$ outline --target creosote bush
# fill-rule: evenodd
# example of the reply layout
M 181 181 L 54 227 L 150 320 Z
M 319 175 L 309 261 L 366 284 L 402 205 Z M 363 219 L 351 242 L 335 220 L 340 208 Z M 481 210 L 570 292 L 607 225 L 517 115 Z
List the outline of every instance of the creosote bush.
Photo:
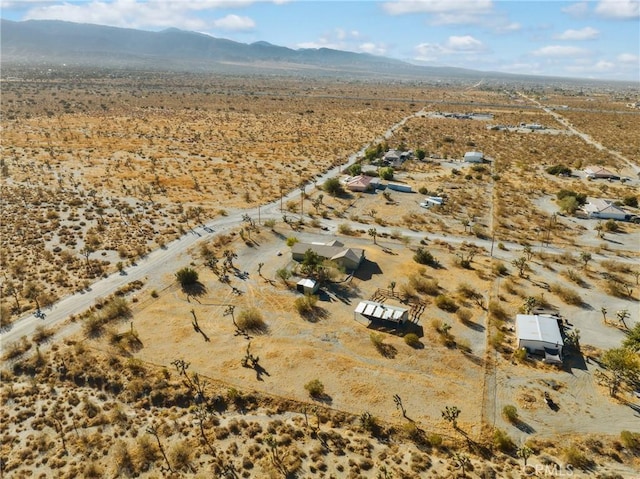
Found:
M 238 326 L 240 329 L 256 333 L 265 333 L 268 328 L 262 316 L 262 313 L 256 308 L 251 308 L 244 310 L 242 310 L 238 316 L 237 321 Z
M 316 398 L 320 397 L 324 395 L 324 386 L 322 382 L 318 379 L 314 379 L 306 383 L 304 387 L 308 392 L 311 397 Z
M 444 295 L 438 295 L 435 299 L 435 303 L 437 307 L 443 310 L 451 313 L 455 313 L 459 308 L 455 301 L 448 296 Z
M 193 268 L 185 267 L 176 272 L 176 278 L 179 284 L 183 287 L 187 287 L 193 285 L 198 282 L 199 277 L 198 273 Z
M 418 348 L 422 346 L 422 344 L 417 334 L 413 333 L 409 333 L 403 337 L 406 344 L 413 348 Z
M 518 412 L 516 406 L 512 405 L 505 405 L 502 410 L 502 413 L 505 419 L 511 423 L 514 424 L 518 422 Z

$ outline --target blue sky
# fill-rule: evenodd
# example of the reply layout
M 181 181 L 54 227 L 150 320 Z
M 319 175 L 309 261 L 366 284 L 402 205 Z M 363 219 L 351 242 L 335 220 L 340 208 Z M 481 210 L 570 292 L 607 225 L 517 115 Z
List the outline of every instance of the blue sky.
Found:
M 461 67 L 489 71 L 585 78 L 640 81 L 640 0 L 539 1 L 453 0 L 317 1 L 305 0 L 65 0 L 0 0 L 3 18 L 12 20 L 53 19 L 153 30 L 175 27 L 247 43 L 261 40 L 292 48 L 308 48 L 325 47 L 386 56 L 424 65 Z

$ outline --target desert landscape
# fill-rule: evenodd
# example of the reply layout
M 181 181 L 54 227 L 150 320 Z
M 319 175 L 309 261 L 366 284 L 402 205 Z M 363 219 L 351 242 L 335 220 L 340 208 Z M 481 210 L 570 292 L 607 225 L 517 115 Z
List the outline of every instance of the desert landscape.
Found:
M 639 111 L 630 107 L 638 92 L 553 85 L 411 81 L 393 83 L 322 78 L 217 75 L 124 71 L 111 75 L 87 69 L 50 70 L 13 67 L 2 71 L 2 298 L 2 474 L 8 477 L 254 477 L 393 478 L 438 477 L 558 477 L 640 478 L 639 375 L 640 326 Z M 516 315 L 552 315 L 561 327 L 565 353 L 559 365 L 519 347 Z M 362 300 L 407 312 L 406 323 L 380 320 L 354 312 Z M 590 216 L 588 206 L 605 200 L 624 214 L 618 219 Z M 338 241 L 348 253 L 324 257 L 312 249 Z M 591 165 L 611 172 L 611 178 L 590 177 Z M 350 190 L 352 178 L 364 177 L 369 188 Z M 467 152 L 481 152 L 483 161 L 464 161 Z M 314 280 L 314 289 L 305 293 L 300 280 Z

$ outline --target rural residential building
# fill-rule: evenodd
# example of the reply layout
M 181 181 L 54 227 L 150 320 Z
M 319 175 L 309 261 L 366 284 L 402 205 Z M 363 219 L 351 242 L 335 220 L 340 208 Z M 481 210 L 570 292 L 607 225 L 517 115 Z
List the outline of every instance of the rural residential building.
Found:
M 375 187 L 371 184 L 372 177 L 364 175 L 360 175 L 353 177 L 348 177 L 345 182 L 345 186 L 348 190 L 356 192 L 362 192 L 367 191 Z
M 624 220 L 627 218 L 628 214 L 626 211 L 613 204 L 611 201 L 602 199 L 591 199 L 583 207 L 584 212 L 591 218 L 605 219 Z
M 400 324 L 404 324 L 408 318 L 408 309 L 377 302 L 362 300 L 357 306 L 354 311 L 354 319 L 358 314 L 370 320 L 382 320 Z
M 544 355 L 546 362 L 562 362 L 562 352 L 564 344 L 558 321 L 558 317 L 551 315 L 531 314 L 529 315 L 521 314 L 516 315 L 516 333 L 518 350 L 524 348 L 530 353 L 535 354 Z
M 333 261 L 347 270 L 353 271 L 358 268 L 365 256 L 364 250 L 359 248 L 347 248 L 340 242 L 336 240 L 328 243 L 307 243 L 297 242 L 292 247 L 292 259 L 296 261 L 302 261 L 307 250 L 310 250 L 317 254 L 320 258 Z
M 595 165 L 587 166 L 584 170 L 587 178 L 591 178 L 598 179 L 596 178 L 605 179 L 619 179 L 619 175 L 618 175 L 603 167 Z
M 411 152 L 406 151 L 402 151 L 391 149 L 385 153 L 382 159 L 384 163 L 390 166 L 396 167 L 400 167 L 403 163 L 411 157 Z
M 464 160 L 465 162 L 474 163 L 483 163 L 484 161 L 484 156 L 482 152 L 472 151 L 468 152 L 466 152 L 464 156 Z

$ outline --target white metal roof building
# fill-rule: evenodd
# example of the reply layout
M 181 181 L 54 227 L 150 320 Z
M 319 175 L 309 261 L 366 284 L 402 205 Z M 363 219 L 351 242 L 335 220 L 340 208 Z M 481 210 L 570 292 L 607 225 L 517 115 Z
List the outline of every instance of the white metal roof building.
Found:
M 354 315 L 359 314 L 369 319 L 373 319 L 384 320 L 402 324 L 408 319 L 408 309 L 371 301 L 364 300 L 359 303 L 354 311 Z
M 472 151 L 468 152 L 466 152 L 464 156 L 464 160 L 465 162 L 478 163 L 482 163 L 484 160 L 484 156 L 482 152 Z
M 525 348 L 530 352 L 536 354 L 544 354 L 546 359 L 550 361 L 561 361 L 562 355 L 562 349 L 564 344 L 557 317 L 548 315 L 530 315 L 518 314 L 516 317 L 516 334 L 518 342 L 518 349 Z

